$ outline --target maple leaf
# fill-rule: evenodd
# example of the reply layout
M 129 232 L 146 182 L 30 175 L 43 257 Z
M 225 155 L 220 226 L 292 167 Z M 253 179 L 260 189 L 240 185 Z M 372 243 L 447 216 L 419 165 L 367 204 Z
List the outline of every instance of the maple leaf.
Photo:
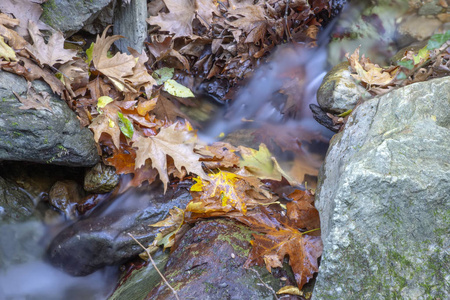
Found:
M 200 218 L 207 218 L 220 216 L 224 216 L 228 217 L 236 213 L 241 216 L 246 214 L 248 210 L 260 205 L 269 205 L 275 203 L 275 199 L 273 199 L 270 193 L 265 193 L 259 180 L 253 176 L 248 177 L 233 173 L 220 170 L 217 174 L 209 174 L 209 178 L 205 180 L 198 178 L 193 179 L 197 182 L 191 188 L 191 193 L 193 200 L 186 206 L 186 212 L 190 213 L 188 219 L 191 221 Z
M 246 262 L 243 267 L 248 267 L 252 265 L 261 265 L 265 264 L 270 273 L 272 268 L 282 267 L 285 256 L 289 256 L 289 263 L 294 273 L 295 278 L 300 290 L 306 282 L 313 277 L 313 274 L 318 271 L 318 259 L 322 253 L 323 245 L 320 237 L 307 235 L 301 232 L 294 226 L 289 223 L 289 219 L 283 220 L 282 215 L 271 207 L 263 207 L 261 206 L 256 209 L 246 216 L 233 216 L 233 218 L 246 225 L 252 229 L 261 233 L 265 233 L 265 235 L 253 234 L 254 239 L 251 243 L 253 247 Z
M 132 146 L 136 148 L 136 169 L 144 165 L 147 159 L 151 159 L 153 167 L 157 169 L 164 186 L 164 191 L 166 191 L 169 180 L 167 172 L 167 154 L 173 159 L 176 168 L 181 172 L 182 166 L 189 172 L 196 174 L 202 178 L 208 178 L 202 168 L 199 155 L 193 152 L 193 146 L 194 136 L 193 132 L 185 130 L 176 130 L 177 122 L 169 127 L 161 129 L 157 136 L 149 137 L 139 137 Z
M 120 148 L 120 134 L 121 132 L 119 126 L 119 120 L 118 116 L 119 108 L 111 102 L 103 108 L 103 113 L 97 116 L 88 127 L 94 132 L 94 140 L 98 143 L 100 138 L 103 133 L 107 133 L 111 137 L 116 148 Z
M 153 112 L 156 116 L 158 119 L 162 119 L 162 120 L 166 119 L 172 121 L 172 122 L 176 122 L 178 118 L 180 118 L 187 119 L 188 117 L 174 104 L 170 100 L 165 97 L 161 95 L 159 95 L 156 105 L 153 110 Z
M 245 42 L 247 43 L 252 42 L 256 42 L 263 38 L 266 31 L 267 21 L 265 12 L 263 7 L 259 5 L 252 5 L 254 4 L 243 6 L 241 3 L 240 7 L 236 7 L 236 3 L 232 3 L 231 8 L 228 12 L 228 17 L 234 17 L 238 19 L 231 21 L 226 21 L 226 23 L 238 29 L 237 33 L 233 33 L 237 41 L 241 31 L 244 31 L 248 36 Z
M 109 25 L 103 32 L 102 36 L 98 36 L 93 47 L 92 58 L 95 68 L 110 79 L 119 91 L 136 92 L 142 86 L 146 88 L 146 93 L 151 94 L 151 88 L 155 82 L 155 81 L 148 73 L 144 65 L 145 59 L 145 55 L 137 57 L 123 53 L 116 53 L 112 58 L 108 58 L 107 53 L 112 44 L 117 40 L 124 37 L 117 35 L 106 37 L 106 33 L 109 27 Z
M 169 9 L 169 13 L 161 13 L 156 16 L 152 16 L 146 20 L 150 25 L 156 25 L 160 26 L 162 31 L 167 31 L 175 34 L 175 37 L 192 36 L 193 32 L 192 23 L 197 13 L 198 18 L 205 26 L 210 27 L 212 22 L 213 14 L 220 15 L 220 14 L 216 7 L 211 0 L 164 0 L 165 5 Z
M 396 72 L 392 75 L 391 73 L 385 72 L 382 68 L 375 64 L 371 63 L 369 59 L 367 59 L 363 56 L 361 59 L 361 65 L 359 58 L 359 46 L 350 57 L 347 52 L 346 56 L 352 68 L 357 74 L 351 74 L 355 79 L 363 82 L 369 85 L 374 85 L 385 86 L 393 82 L 396 76 Z
M 211 169 L 222 167 L 229 168 L 234 167 L 239 165 L 239 158 L 235 153 L 239 150 L 228 143 L 220 142 L 216 142 L 211 145 L 196 149 L 196 153 L 197 153 L 203 156 L 200 160 L 204 162 L 205 166 Z
M 52 109 L 50 103 L 50 95 L 46 92 L 42 92 L 40 93 L 36 92 L 34 88 L 32 87 L 31 82 L 28 82 L 28 85 L 27 98 L 23 98 L 19 96 L 16 92 L 13 92 L 18 99 L 23 105 L 18 108 L 21 109 L 27 109 L 46 110 L 52 112 Z
M 161 13 L 157 16 L 152 16 L 146 20 L 151 25 L 156 25 L 160 26 L 162 31 L 166 31 L 172 33 L 174 33 L 176 37 L 191 36 L 193 32 L 192 26 L 192 22 L 195 16 L 195 0 L 164 0 L 165 5 L 169 9 L 169 13 Z
M 249 186 L 237 175 L 233 173 L 224 171 L 220 171 L 215 174 L 209 174 L 208 182 L 205 182 L 198 178 L 193 179 L 197 182 L 191 188 L 191 192 L 203 192 L 199 199 L 205 202 L 213 202 L 220 203 L 221 209 L 216 209 L 218 208 L 204 206 L 204 212 L 198 205 L 198 201 L 191 201 L 186 208 L 187 211 L 199 213 L 207 213 L 209 209 L 228 212 L 234 208 L 246 215 L 247 210 L 245 189 L 249 189 Z
M 56 64 L 62 64 L 71 60 L 77 54 L 77 50 L 64 49 L 64 42 L 65 40 L 63 34 L 60 32 L 56 32 L 52 34 L 47 43 L 46 44 L 43 37 L 38 27 L 34 22 L 30 20 L 28 25 L 28 29 L 31 37 L 33 41 L 33 45 L 26 45 L 25 48 L 40 64 L 42 66 L 45 64 L 50 66 L 54 66 Z
M 29 21 L 31 21 L 35 24 L 37 24 L 38 29 L 45 30 L 52 30 L 52 28 L 40 20 L 41 15 L 43 10 L 40 4 L 45 2 L 48 0 L 2 0 L 0 3 L 0 10 L 4 13 L 12 14 L 16 19 L 20 21 L 19 25 L 16 31 L 19 35 L 23 37 L 27 37 L 29 32 L 28 27 Z

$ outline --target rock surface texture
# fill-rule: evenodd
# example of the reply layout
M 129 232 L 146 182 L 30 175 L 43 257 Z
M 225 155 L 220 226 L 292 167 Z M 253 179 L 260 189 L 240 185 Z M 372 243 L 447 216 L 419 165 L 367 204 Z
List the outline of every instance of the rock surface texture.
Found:
M 52 110 L 19 109 L 22 105 L 12 91 L 26 99 L 27 84 L 25 78 L 6 72 L 0 72 L 0 160 L 25 161 L 40 163 L 48 163 L 71 166 L 92 166 L 100 160 L 97 151 L 92 132 L 86 128 L 81 128 L 75 113 L 68 107 L 66 103 L 54 95 L 48 85 L 41 81 L 34 81 L 33 86 L 37 92 L 45 91 L 51 95 L 50 104 Z
M 274 299 L 274 292 L 281 288 L 280 279 L 276 278 L 264 268 L 259 268 L 251 270 L 243 267 L 251 247 L 252 231 L 246 227 L 229 220 L 212 220 L 199 222 L 183 236 L 178 247 L 170 256 L 163 274 L 177 292 L 180 299 L 200 299 L 204 300 L 227 299 L 247 299 L 270 300 Z M 146 300 L 171 300 L 176 298 L 169 288 L 162 282 L 147 295 Z
M 42 4 L 43 12 L 41 19 L 43 21 L 52 27 L 65 33 L 70 35 L 82 29 L 85 25 L 89 25 L 100 13 L 102 9 L 106 7 L 113 0 L 97 0 L 93 1 L 79 0 L 51 0 Z
M 450 277 L 450 197 L 450 76 L 407 86 L 367 101 L 358 107 L 349 119 L 344 130 L 333 138 L 326 159 L 319 176 L 319 184 L 316 200 L 316 206 L 320 212 L 324 252 L 312 299 L 444 299 L 448 297 Z

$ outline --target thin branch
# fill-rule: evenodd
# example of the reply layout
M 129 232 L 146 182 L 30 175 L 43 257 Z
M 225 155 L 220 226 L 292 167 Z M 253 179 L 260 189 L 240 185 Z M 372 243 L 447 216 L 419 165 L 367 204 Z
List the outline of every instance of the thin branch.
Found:
M 272 292 L 276 300 L 278 300 L 277 294 L 276 293 L 273 289 L 273 288 L 269 286 L 262 280 L 260 275 L 256 270 L 251 268 L 247 268 L 247 270 L 251 270 L 251 271 L 255 272 L 258 278 L 264 286 Z
M 153 266 L 157 271 L 166 284 L 171 290 L 175 296 L 177 300 L 180 300 L 177 294 L 177 293 L 172 287 L 160 271 L 156 265 L 151 255 L 149 250 L 142 245 L 131 233 L 128 233 L 129 236 L 141 247 L 142 247 L 147 254 Z

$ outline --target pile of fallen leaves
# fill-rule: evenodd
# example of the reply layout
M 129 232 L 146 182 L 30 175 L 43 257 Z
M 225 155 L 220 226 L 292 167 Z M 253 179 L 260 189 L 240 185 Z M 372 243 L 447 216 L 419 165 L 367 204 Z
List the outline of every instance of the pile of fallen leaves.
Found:
M 397 87 L 403 86 L 417 82 L 425 81 L 434 78 L 446 76 L 450 75 L 450 29 L 448 32 L 433 35 L 425 46 L 417 51 L 411 50 L 405 51 L 401 59 L 391 66 L 383 67 L 373 63 L 363 55 L 359 58 L 359 49 L 358 47 L 352 55 L 347 54 L 346 56 L 352 70 L 354 79 L 362 85 L 371 93 L 374 95 L 384 94 Z
M 201 80 L 210 80 L 225 79 L 226 88 L 249 75 L 265 56 L 277 45 L 287 42 L 301 43 L 310 46 L 314 46 L 317 33 L 324 19 L 330 17 L 331 1 L 319 0 L 293 0 L 289 1 L 281 0 L 260 1 L 256 0 L 216 0 L 212 1 L 200 0 L 156 0 L 149 3 L 149 16 L 147 20 L 152 29 L 149 38 L 148 49 L 151 54 L 150 59 L 150 66 L 156 65 L 170 67 L 193 74 Z
M 268 270 L 281 266 L 287 256 L 300 289 L 318 270 L 318 259 L 322 252 L 322 243 L 318 234 L 319 220 L 312 193 L 294 189 L 301 185 L 283 170 L 264 144 L 257 150 L 241 146 L 237 147 L 221 142 L 207 145 L 198 140 L 194 129 L 186 117 L 168 97 L 179 100 L 193 96 L 192 91 L 175 80 L 173 58 L 180 64 L 175 67 L 188 72 L 193 69 L 207 78 L 218 75 L 238 79 L 267 52 L 286 38 L 297 41 L 309 36 L 311 42 L 315 36 L 311 33 L 317 21 L 313 11 L 326 9 L 328 1 L 288 1 L 267 1 L 258 3 L 253 1 L 166 1 L 157 10 L 157 16 L 150 17 L 149 22 L 161 29 L 151 36 L 152 43 L 148 47 L 151 57 L 130 49 L 130 54 L 120 53 L 110 54 L 111 46 L 121 36 L 107 36 L 108 27 L 84 53 L 64 48 L 65 40 L 61 32 L 53 32 L 47 37 L 40 31 L 49 29 L 45 24 L 38 22 L 39 15 L 21 16 L 21 20 L 14 18 L 19 12 L 7 10 L 0 14 L 0 69 L 25 77 L 30 82 L 39 78 L 48 83 L 54 93 L 60 95 L 77 114 L 81 124 L 91 129 L 105 164 L 115 167 L 117 174 L 130 174 L 132 179 L 120 187 L 122 192 L 128 188 L 154 182 L 158 175 L 166 190 L 170 182 L 194 179 L 191 191 L 193 199 L 185 209 L 174 208 L 170 218 L 156 225 L 165 228 L 155 241 L 155 245 L 173 246 L 176 236 L 180 237 L 186 225 L 205 218 L 226 217 L 242 222 L 263 235 L 255 235 L 252 251 L 245 266 L 264 263 Z M 45 109 L 52 113 L 48 94 L 36 92 L 30 83 L 26 98 L 17 95 L 18 100 L 23 103 L 22 109 Z M 283 187 L 290 187 L 288 195 L 282 192 Z M 38 4 L 30 2 L 34 10 L 38 10 Z M 152 0 L 151 5 L 162 4 Z M 297 143 L 288 147 L 299 147 Z

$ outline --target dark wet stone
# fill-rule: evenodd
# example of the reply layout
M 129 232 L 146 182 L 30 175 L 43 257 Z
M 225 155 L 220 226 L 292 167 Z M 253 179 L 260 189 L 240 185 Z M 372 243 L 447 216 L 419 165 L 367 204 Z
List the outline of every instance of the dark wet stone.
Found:
M 82 203 L 83 197 L 83 191 L 81 187 L 77 182 L 70 180 L 63 180 L 55 183 L 52 187 L 49 194 L 49 202 L 56 208 L 63 212 L 68 218 L 74 219 L 78 215 L 77 210 L 77 205 Z
M 9 182 L 0 176 L 0 222 L 16 222 L 23 221 L 29 219 L 33 215 L 34 211 L 34 204 L 32 200 L 28 194 L 22 189 L 13 182 Z
M 152 186 L 137 190 L 129 191 L 111 201 L 98 206 L 88 217 L 84 218 L 64 229 L 52 242 L 48 250 L 48 255 L 52 264 L 73 275 L 79 276 L 89 274 L 104 266 L 123 263 L 143 251 L 126 233 L 130 233 L 143 244 L 147 245 L 152 242 L 159 230 L 149 226 L 165 218 L 172 206 L 185 207 L 191 198 L 187 189 L 181 189 L 174 191 L 169 189 L 164 196 L 162 186 Z
M 281 287 L 280 280 L 275 278 L 264 268 L 254 268 L 259 273 L 259 277 L 254 271 L 242 268 L 251 247 L 250 243 L 252 231 L 246 227 L 229 220 L 212 220 L 199 222 L 185 234 L 178 247 L 171 255 L 165 269 L 164 275 L 177 292 L 180 299 L 200 299 L 204 300 L 221 299 L 273 299 L 273 292 L 261 283 L 260 279 L 275 291 Z M 161 283 L 148 294 L 147 299 L 176 299 L 171 291 L 164 283 Z
M 107 166 L 102 163 L 98 163 L 86 173 L 84 180 L 84 188 L 87 192 L 96 193 L 107 193 L 113 190 L 115 186 L 119 183 L 119 177 L 116 173 L 115 168 L 111 166 Z
M 327 113 L 322 110 L 320 106 L 314 104 L 310 104 L 309 107 L 311 110 L 313 114 L 313 118 L 320 124 L 324 126 L 334 132 L 338 132 L 340 128 L 340 125 L 336 125 L 334 124 L 332 119 L 327 115 Z
M 50 94 L 50 105 L 53 111 L 29 109 L 19 109 L 22 105 L 13 93 L 13 91 L 26 98 L 27 83 L 24 78 L 11 73 L 0 71 L 0 160 L 23 161 L 71 166 L 91 166 L 99 161 L 96 145 L 92 133 L 89 129 L 80 127 L 80 123 L 76 115 L 63 100 L 53 94 L 49 86 L 42 81 L 36 80 L 31 83 L 37 92 L 46 92 Z

